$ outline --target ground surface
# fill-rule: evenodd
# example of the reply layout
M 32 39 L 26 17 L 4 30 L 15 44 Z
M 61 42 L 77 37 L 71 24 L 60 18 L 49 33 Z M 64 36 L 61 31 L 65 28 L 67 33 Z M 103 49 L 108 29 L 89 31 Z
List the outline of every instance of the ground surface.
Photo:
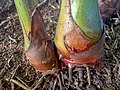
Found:
M 42 74 L 33 68 L 28 61 L 25 56 L 24 53 L 23 45 L 24 45 L 22 29 L 21 28 L 18 17 L 13 0 L 0 0 L 0 87 L 4 90 L 23 90 L 24 86 L 30 88 L 34 88 Z M 111 19 L 116 19 L 114 20 L 109 22 L 109 27 L 106 27 L 106 34 L 105 55 L 105 60 L 103 60 L 101 64 L 105 67 L 104 68 L 95 70 L 94 68 L 90 68 L 90 72 L 92 85 L 90 87 L 88 84 L 87 79 L 86 72 L 85 68 L 80 68 L 83 70 L 80 72 L 76 67 L 73 72 L 73 82 L 69 87 L 68 82 L 68 68 L 66 65 L 61 72 L 64 83 L 63 81 L 63 90 L 114 90 L 120 90 L 120 63 L 119 65 L 120 59 L 120 23 L 119 19 L 120 19 L 119 15 L 120 14 L 116 15 Z M 54 35 L 59 13 L 59 8 L 60 10 L 59 4 L 57 4 L 55 0 L 50 0 L 49 4 L 47 5 L 41 10 L 42 12 L 46 27 L 47 30 L 49 34 L 53 39 Z M 55 90 L 59 90 L 60 89 L 58 79 L 54 76 L 46 76 L 43 81 L 40 87 L 40 85 L 39 84 L 36 90 L 42 90 L 40 89 L 47 90 L 51 90 L 55 88 Z M 82 77 L 79 73 L 83 73 Z M 55 82 L 57 84 L 54 86 Z

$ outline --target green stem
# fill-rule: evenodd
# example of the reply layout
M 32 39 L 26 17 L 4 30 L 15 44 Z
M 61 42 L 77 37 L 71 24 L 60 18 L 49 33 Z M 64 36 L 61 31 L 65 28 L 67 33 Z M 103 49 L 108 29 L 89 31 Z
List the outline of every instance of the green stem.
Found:
M 100 13 L 99 14 L 98 0 L 70 0 L 71 2 L 70 1 L 71 7 L 71 13 L 73 18 L 78 25 L 81 29 L 84 34 L 89 38 L 93 40 L 95 42 L 99 41 L 99 39 L 100 39 L 103 32 Z
M 24 47 L 26 51 L 27 49 L 28 48 L 30 43 L 28 37 L 31 27 L 31 13 L 33 9 L 37 4 L 37 0 L 14 0 L 15 5 L 18 13 L 19 17 L 23 32 L 24 36 Z

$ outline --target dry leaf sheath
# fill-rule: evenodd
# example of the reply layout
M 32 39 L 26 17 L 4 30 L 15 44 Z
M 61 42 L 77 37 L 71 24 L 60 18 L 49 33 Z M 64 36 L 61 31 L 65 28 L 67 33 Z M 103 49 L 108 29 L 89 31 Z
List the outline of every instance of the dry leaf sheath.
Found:
M 51 70 L 53 68 L 58 66 L 57 60 L 54 49 L 54 46 L 50 38 L 47 34 L 45 30 L 44 22 L 41 16 L 40 10 L 39 7 L 36 7 L 33 12 L 32 15 L 31 26 L 31 30 L 29 36 L 30 34 L 30 45 L 28 49 L 26 51 L 26 55 L 28 59 L 29 59 L 31 63 L 35 68 L 41 72 L 43 72 L 47 70 Z

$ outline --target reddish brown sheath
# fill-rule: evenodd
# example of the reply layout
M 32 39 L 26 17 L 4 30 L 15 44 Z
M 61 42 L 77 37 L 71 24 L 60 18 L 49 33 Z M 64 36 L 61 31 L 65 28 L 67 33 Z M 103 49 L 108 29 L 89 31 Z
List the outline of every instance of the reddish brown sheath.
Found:
M 45 32 L 45 27 L 40 11 L 39 7 L 36 7 L 33 12 L 32 14 L 31 21 L 31 25 L 30 40 L 30 45 L 26 52 L 26 55 L 30 62 L 35 68 L 41 72 L 43 72 L 47 70 L 51 70 L 51 69 L 59 67 L 58 66 L 58 64 L 56 56 L 54 50 L 54 46 L 49 36 L 48 37 L 46 30 Z

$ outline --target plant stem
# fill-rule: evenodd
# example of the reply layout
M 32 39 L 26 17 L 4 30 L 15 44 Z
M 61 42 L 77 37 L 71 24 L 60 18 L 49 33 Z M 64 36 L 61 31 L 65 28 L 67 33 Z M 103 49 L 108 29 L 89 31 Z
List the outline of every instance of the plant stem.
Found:
M 31 13 L 33 9 L 37 4 L 37 0 L 14 0 L 15 5 L 18 13 L 19 17 L 23 32 L 24 36 L 24 47 L 26 51 L 27 49 L 28 48 L 30 43 L 28 37 L 30 32 L 31 26 Z

